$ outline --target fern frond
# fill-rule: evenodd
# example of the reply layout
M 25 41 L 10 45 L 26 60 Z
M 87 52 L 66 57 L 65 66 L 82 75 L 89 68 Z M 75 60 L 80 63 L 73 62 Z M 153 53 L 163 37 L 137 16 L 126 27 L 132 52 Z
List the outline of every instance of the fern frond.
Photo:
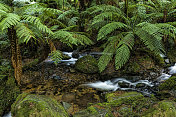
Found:
M 124 45 L 128 46 L 132 51 L 132 49 L 134 45 L 134 40 L 135 38 L 133 32 L 126 32 L 128 33 L 124 36 L 122 38 L 118 45 L 119 46 Z
M 104 38 L 109 34 L 116 30 L 117 29 L 122 28 L 126 29 L 129 27 L 125 24 L 120 22 L 113 22 L 111 23 L 110 23 L 102 27 L 99 31 L 97 40 L 100 40 Z
M 98 67 L 101 73 L 104 69 L 105 69 L 108 64 L 112 59 L 115 51 L 114 46 L 114 44 L 113 43 L 109 43 L 104 50 L 101 57 L 99 58 L 98 63 Z
M 8 6 L 2 3 L 0 3 L 0 10 L 1 10 L 5 12 L 10 12 L 11 8 Z
M 12 13 L 9 13 L 5 15 L 7 16 L 0 22 L 0 29 L 2 30 L 12 27 L 10 26 L 14 26 L 18 24 L 20 20 L 20 16 L 17 15 Z
M 78 44 L 85 45 L 92 45 L 93 44 L 92 40 L 91 40 L 86 36 L 81 34 L 73 33 L 75 32 L 72 33 L 73 37 L 78 39 Z
M 78 17 L 73 17 L 69 20 L 68 25 L 68 26 L 72 26 L 77 24 L 76 23 L 78 22 Z
M 115 62 L 115 66 L 117 70 L 121 68 L 128 60 L 130 56 L 130 51 L 127 45 L 124 44 L 122 45 L 118 48 L 116 49 Z
M 162 29 L 161 30 L 161 31 L 163 35 L 167 35 L 175 38 L 176 34 L 176 27 L 173 26 L 169 24 L 165 23 L 160 23 L 155 25 L 157 26 Z
M 78 11 L 73 10 L 70 10 L 66 11 L 59 15 L 60 16 L 56 19 L 60 20 L 64 20 L 70 16 L 74 16 L 72 15 L 77 16 L 79 14 Z
M 94 17 L 93 20 L 92 25 L 93 25 L 98 22 L 104 21 L 105 20 L 110 21 L 108 20 L 113 21 L 117 21 L 118 19 L 118 22 L 120 18 L 123 20 L 127 20 L 123 15 L 115 12 L 104 12 Z
M 158 33 L 159 34 L 150 34 L 145 30 L 141 29 L 137 29 L 139 30 L 135 31 L 135 33 L 143 42 L 147 47 L 148 48 L 152 51 L 156 52 L 155 53 L 155 54 L 159 54 L 163 52 L 164 52 L 164 48 L 161 42 L 162 36 L 162 35 Z
M 107 24 L 107 21 L 100 21 L 102 22 L 98 22 L 89 26 L 87 30 L 88 31 L 92 30 L 93 29 L 99 30 L 101 28 Z
M 24 43 L 23 42 L 29 43 L 27 42 L 32 38 L 36 39 L 35 38 L 35 36 L 33 32 L 26 26 L 25 25 L 24 23 L 20 23 L 15 27 L 16 29 L 16 31 L 18 39 L 20 39 L 20 42 Z
M 20 39 L 20 42 L 24 43 L 22 42 L 28 43 L 28 42 L 31 38 L 36 39 L 34 34 L 24 23 L 20 23 L 15 27 L 16 29 L 16 31 L 18 39 Z
M 37 17 L 32 16 L 28 15 L 24 15 L 23 18 L 24 20 L 28 21 L 33 24 L 40 30 L 43 32 L 50 34 L 54 34 L 53 33 L 48 27 L 41 23 L 40 19 Z
M 96 15 L 97 13 L 104 12 L 116 12 L 120 14 L 123 14 L 120 9 L 114 6 L 108 5 L 99 5 L 93 8 L 94 9 L 91 13 L 90 11 L 90 15 Z M 89 11 L 90 10 L 91 12 L 92 8 L 86 10 Z
M 73 37 L 71 33 L 67 31 L 60 30 L 55 32 L 54 33 L 53 38 L 55 39 L 59 39 L 61 42 L 66 44 L 71 47 L 73 46 L 71 45 L 78 45 L 78 40 L 77 39 Z

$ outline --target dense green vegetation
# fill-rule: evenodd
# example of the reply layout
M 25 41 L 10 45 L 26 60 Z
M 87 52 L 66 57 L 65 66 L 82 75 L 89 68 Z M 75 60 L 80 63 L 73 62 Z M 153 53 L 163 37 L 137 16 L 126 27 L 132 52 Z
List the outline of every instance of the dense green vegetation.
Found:
M 86 89 L 75 86 L 85 83 L 101 79 L 106 80 L 110 77 L 119 77 L 127 75 L 138 75 L 144 77 L 148 75 L 155 74 L 155 79 L 164 65 L 165 68 L 176 62 L 176 0 L 0 0 L 0 83 L 1 81 L 0 90 L 1 97 L 0 104 L 0 116 L 10 109 L 10 105 L 17 99 L 13 105 L 12 114 L 21 116 L 27 112 L 28 116 L 35 111 L 34 115 L 39 116 L 48 115 L 63 116 L 58 114 L 57 106 L 63 110 L 63 115 L 68 116 L 67 113 L 77 116 L 97 116 L 101 114 L 108 116 L 115 116 L 117 112 L 121 116 L 129 116 L 129 112 L 133 116 L 154 116 L 171 115 L 175 114 L 175 106 L 176 88 L 175 84 L 176 80 L 176 76 L 173 76 L 158 87 L 158 91 L 155 96 L 145 98 L 141 93 L 120 91 L 106 94 L 103 104 L 100 101 L 99 91 L 87 88 Z M 47 95 L 58 100 L 76 104 L 80 106 L 96 100 L 97 104 L 86 105 L 87 109 L 83 106 L 85 110 L 81 111 L 72 105 L 73 111 L 70 112 L 52 99 L 50 105 L 50 98 L 28 94 L 22 94 L 17 98 L 20 93 L 20 89 L 23 92 Z M 78 59 L 77 51 L 81 53 L 97 52 L 98 56 L 85 56 L 79 59 L 74 66 L 57 66 L 58 62 L 63 59 L 66 60 L 71 58 L 63 53 L 64 51 L 72 51 Z M 53 60 L 55 64 L 46 65 L 41 63 L 49 57 Z M 168 66 L 160 54 L 166 55 L 170 61 Z M 82 99 L 82 97 L 91 98 L 89 101 Z M 30 112 L 28 111 L 32 106 L 36 106 Z M 121 86 L 129 85 L 122 82 Z M 25 107 L 18 108 L 19 104 Z M 143 86 L 143 84 L 139 84 L 139 88 Z M 49 108 L 49 111 L 45 111 L 45 108 Z M 79 110 L 81 113 L 74 114 Z M 44 105 L 38 104 L 40 102 L 44 103 Z
M 165 54 L 167 49 L 175 45 L 175 36 L 176 30 L 175 26 L 176 12 L 175 8 L 176 4 L 176 1 L 172 0 L 158 0 L 154 1 L 150 0 L 146 1 L 138 0 L 139 1 L 127 0 L 122 1 L 110 0 L 88 0 L 84 1 L 74 0 L 63 0 L 59 1 L 55 0 L 36 0 L 32 5 L 30 1 L 22 2 L 14 1 L 10 0 L 6 1 L 5 0 L 0 2 L 0 18 L 1 38 L 0 42 L 1 46 L 1 53 L 7 48 L 11 48 L 11 59 L 16 79 L 19 85 L 22 72 L 22 62 L 21 49 L 23 49 L 24 45 L 37 46 L 42 45 L 46 49 L 44 45 L 48 45 L 51 49 L 45 55 L 45 59 L 51 51 L 53 54 L 56 49 L 54 42 L 58 41 L 66 44 L 72 48 L 88 45 L 98 46 L 104 49 L 102 56 L 99 59 L 98 66 L 101 73 L 104 70 L 110 61 L 114 60 L 116 70 L 120 69 L 129 60 L 131 52 L 135 52 L 136 48 L 145 46 L 156 55 L 163 53 Z M 54 59 L 61 58 L 60 50 L 56 52 Z M 22 55 L 31 53 L 29 51 L 36 51 L 31 49 L 27 51 L 22 51 Z

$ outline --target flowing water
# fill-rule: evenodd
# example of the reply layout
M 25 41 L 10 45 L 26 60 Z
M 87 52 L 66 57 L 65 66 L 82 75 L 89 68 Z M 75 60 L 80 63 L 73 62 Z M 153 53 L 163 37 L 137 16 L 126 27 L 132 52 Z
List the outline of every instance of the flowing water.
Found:
M 81 85 L 85 86 L 95 88 L 99 90 L 106 91 L 126 90 L 137 91 L 143 93 L 143 94 L 148 96 L 153 93 L 153 87 L 157 86 L 158 85 L 164 81 L 168 79 L 174 74 L 176 73 L 176 64 L 168 68 L 168 73 L 165 73 L 163 69 L 163 71 L 159 77 L 154 81 L 145 80 L 141 80 L 135 81 L 129 80 L 125 78 L 114 78 L 110 80 L 104 81 L 99 81 L 91 83 L 83 84 Z M 70 65 L 75 64 L 75 63 L 78 59 L 78 58 L 73 58 L 72 55 L 73 52 L 62 52 L 65 54 L 71 57 L 69 60 L 62 60 L 59 62 L 66 65 Z M 79 57 L 80 58 L 86 55 L 93 55 L 91 56 L 101 55 L 101 53 L 93 52 L 88 54 L 86 54 L 88 53 L 79 55 Z M 4 117 L 11 117 L 11 113 L 9 111 L 9 113 L 3 116 Z M 55 62 L 48 58 L 43 62 Z M 163 55 L 159 55 L 164 58 L 165 57 L 167 57 Z M 124 85 L 126 86 L 124 88 L 123 84 Z M 166 58 L 165 60 L 167 60 Z M 121 85 L 122 83 L 123 85 Z

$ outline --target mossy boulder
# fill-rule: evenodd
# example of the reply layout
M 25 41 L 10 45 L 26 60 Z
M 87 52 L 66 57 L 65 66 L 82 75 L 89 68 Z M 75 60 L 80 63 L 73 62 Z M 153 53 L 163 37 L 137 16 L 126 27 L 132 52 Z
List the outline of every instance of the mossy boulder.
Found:
M 171 101 L 167 101 L 165 100 L 160 102 L 156 105 L 155 106 L 152 110 L 153 111 L 148 111 L 148 113 L 142 117 L 175 117 L 176 115 L 176 102 Z
M 117 92 L 111 93 L 107 93 L 105 97 L 106 97 L 107 102 L 95 104 L 90 106 L 86 109 L 75 114 L 74 113 L 74 117 L 115 117 L 113 116 L 127 117 L 142 116 L 145 111 L 149 109 L 152 105 L 156 103 L 156 99 L 154 96 L 148 97 L 144 97 L 141 93 L 135 92 L 115 91 Z
M 99 71 L 97 61 L 94 57 L 87 55 L 89 56 L 85 56 L 77 60 L 77 62 L 75 64 L 75 69 L 81 72 L 86 73 L 97 73 Z
M 172 89 L 176 90 L 176 76 L 173 76 L 168 79 L 158 87 L 160 88 L 158 89 L 163 90 L 174 90 Z
M 10 111 L 10 108 L 12 104 L 16 99 L 18 95 L 20 92 L 19 88 L 16 86 L 15 79 L 11 77 L 7 77 L 6 75 L 0 75 L 0 85 L 1 83 L 0 88 L 0 116 L 2 116 L 4 112 L 5 113 L 6 113 Z
M 55 100 L 49 97 L 44 96 L 40 95 L 28 94 L 24 93 L 20 95 L 19 95 L 17 99 L 14 104 L 13 104 L 11 108 L 12 116 L 17 117 L 68 117 L 68 115 L 67 113 L 61 104 L 60 104 Z
M 173 76 L 168 79 L 163 83 L 159 85 L 159 89 L 160 91 L 158 92 L 158 96 L 159 95 L 161 99 L 168 98 L 170 96 L 176 97 L 176 76 Z

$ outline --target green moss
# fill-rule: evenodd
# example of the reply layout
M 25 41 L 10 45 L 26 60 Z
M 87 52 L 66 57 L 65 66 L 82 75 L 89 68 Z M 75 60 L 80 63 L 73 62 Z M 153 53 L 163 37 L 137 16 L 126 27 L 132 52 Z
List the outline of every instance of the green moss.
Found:
M 81 72 L 86 73 L 97 73 L 99 71 L 97 63 L 98 63 L 96 59 L 94 57 L 90 56 L 85 56 L 79 59 L 78 60 L 75 65 L 75 69 Z
M 81 116 L 79 117 L 90 117 L 86 115 L 90 115 L 92 114 L 96 115 L 98 117 L 102 117 L 100 116 L 107 117 L 114 117 L 114 113 L 116 116 L 117 114 L 122 117 L 138 117 L 143 115 L 144 111 L 150 108 L 154 104 L 155 104 L 156 99 L 153 95 L 149 98 L 144 97 L 143 95 L 137 92 L 128 92 L 116 91 L 118 92 L 111 93 L 107 93 L 106 96 L 107 102 L 101 103 L 96 104 L 89 107 L 83 112 L 87 112 L 87 114 L 85 113 Z M 76 115 L 75 117 L 77 117 Z
M 0 84 L 1 82 L 0 89 L 0 115 L 1 117 L 4 112 L 8 112 L 10 109 L 11 104 L 14 102 L 20 92 L 19 88 L 17 87 L 15 83 L 15 79 L 11 77 L 8 77 L 4 75 L 1 75 L 0 78 Z
M 45 96 L 36 95 L 30 94 L 20 94 L 16 101 L 12 106 L 12 107 L 11 111 L 13 116 L 22 117 L 28 117 L 32 116 L 41 117 L 68 117 L 68 115 L 63 107 L 57 101 Z
M 144 115 L 144 117 L 154 117 L 152 116 L 157 117 L 174 117 L 176 114 L 176 106 L 175 108 L 176 103 L 171 101 L 164 101 L 166 100 L 159 102 L 157 107 L 154 108 L 152 112 L 151 111 Z
M 172 48 L 167 51 L 167 56 L 169 59 L 171 63 L 176 63 L 176 56 L 175 58 L 176 54 L 176 48 Z
M 126 70 L 127 74 L 128 72 L 131 73 L 135 73 L 139 72 L 140 68 L 140 65 L 139 64 L 135 62 L 130 62 L 132 63 L 129 63 L 127 67 L 126 66 L 127 69 Z
M 159 89 L 162 90 L 172 90 L 172 89 L 176 90 L 176 76 L 173 76 L 171 77 L 159 86 Z

